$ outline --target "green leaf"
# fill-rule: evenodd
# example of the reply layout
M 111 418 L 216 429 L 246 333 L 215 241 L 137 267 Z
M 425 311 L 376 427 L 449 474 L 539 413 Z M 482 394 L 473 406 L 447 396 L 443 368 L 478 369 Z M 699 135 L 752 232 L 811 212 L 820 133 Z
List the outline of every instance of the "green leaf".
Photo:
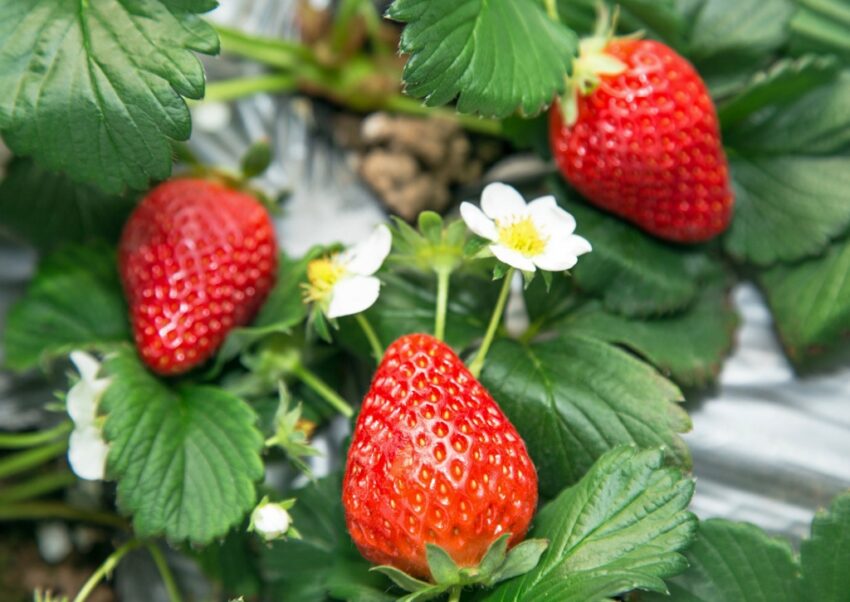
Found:
M 106 371 L 112 381 L 102 400 L 102 407 L 108 416 L 103 431 L 110 446 L 106 473 L 118 481 L 117 493 L 119 509 L 133 516 L 134 532 L 140 537 L 164 536 L 172 541 L 188 541 L 194 544 L 205 544 L 225 535 L 232 526 L 240 523 L 256 502 L 255 482 L 263 477 L 263 464 L 260 456 L 263 440 L 255 426 L 256 416 L 249 405 L 218 387 L 182 384 L 172 387 L 146 370 L 133 351 L 124 350 L 107 362 Z
M 328 597 L 361 602 L 391 602 L 396 598 L 386 593 L 389 581 L 379 573 L 369 570 L 369 563 L 361 557 L 347 533 L 341 500 L 341 475 L 336 474 L 319 480 L 295 492 L 297 501 L 290 514 L 302 538 L 276 542 L 262 552 L 261 562 L 264 581 L 270 585 L 270 599 L 293 600 L 300 602 L 325 602 Z
M 773 314 L 774 321 L 788 354 L 794 362 L 803 363 L 807 355 L 814 355 L 837 344 L 843 336 L 850 332 L 850 238 L 830 246 L 824 256 L 795 265 L 778 265 L 760 274 L 759 279 Z
M 643 316 L 665 314 L 685 308 L 693 301 L 697 294 L 699 282 L 692 272 L 691 263 L 698 252 L 685 250 L 662 242 L 640 231 L 635 227 L 612 216 L 570 198 L 563 183 L 559 181 L 552 186 L 560 204 L 576 217 L 578 233 L 591 242 L 594 251 L 582 257 L 571 273 L 576 286 L 585 292 L 601 298 L 605 306 L 612 311 L 630 316 Z
M 503 565 L 488 579 L 488 583 L 494 584 L 511 579 L 515 577 L 526 573 L 535 568 L 538 564 L 542 555 L 548 547 L 548 540 L 542 539 L 527 539 L 510 550 Z
M 375 567 L 369 570 L 383 574 L 393 581 L 400 588 L 408 592 L 416 592 L 431 588 L 432 584 L 415 578 L 397 568 L 387 565 L 384 565 Z
M 387 272 L 379 274 L 383 284 L 378 302 L 364 314 L 385 346 L 401 336 L 413 332 L 433 332 L 435 319 L 436 295 L 435 275 L 415 272 Z M 446 342 L 456 349 L 464 349 L 485 332 L 489 317 L 499 292 L 498 285 L 476 273 L 460 271 L 452 274 L 446 320 Z M 351 318 L 342 319 L 338 335 L 343 342 L 363 356 L 369 356 L 369 347 L 359 325 Z
M 710 384 L 719 373 L 724 359 L 733 346 L 738 319 L 724 286 L 720 285 L 706 290 L 699 296 L 693 306 L 681 313 L 658 319 L 632 319 L 607 312 L 597 304 L 591 304 L 567 316 L 560 327 L 563 332 L 584 334 L 614 344 L 622 345 L 643 357 L 680 385 L 688 387 L 700 387 Z
M 677 402 L 682 400 L 680 391 L 648 365 L 620 349 L 593 338 L 577 334 L 566 334 L 550 340 L 525 346 L 511 340 L 497 340 L 491 348 L 481 379 L 523 437 L 540 476 L 540 488 L 542 496 L 551 497 L 562 488 L 579 480 L 598 458 L 611 449 L 626 443 L 634 443 L 642 447 L 667 446 L 670 451 L 667 461 L 685 466 L 690 464 L 689 451 L 677 434 L 691 429 L 690 419 Z
M 719 107 L 718 114 L 723 128 L 727 130 L 755 112 L 768 106 L 786 105 L 821 85 L 830 82 L 837 74 L 839 63 L 832 58 L 813 55 L 807 55 L 796 59 L 787 58 L 776 62 L 766 70 L 760 71 L 753 76 L 746 88 L 733 98 Z
M 84 243 L 96 240 L 117 241 L 124 223 L 135 205 L 135 199 L 130 196 L 108 196 L 95 187 L 74 183 L 64 175 L 44 170 L 31 160 L 16 158 L 8 164 L 6 176 L 0 185 L 0 227 L 22 238 L 44 253 L 70 243 Z
M 635 589 L 665 591 L 664 579 L 682 572 L 688 565 L 680 552 L 692 541 L 696 527 L 696 518 L 686 510 L 693 492 L 693 481 L 683 478 L 678 471 L 663 467 L 663 453 L 658 450 L 639 451 L 632 447 L 622 447 L 605 454 L 578 484 L 564 491 L 538 514 L 532 536 L 549 538 L 551 542 L 536 569 L 498 587 L 481 597 L 488 602 L 539 602 L 552 600 L 586 602 L 604 599 Z
M 725 250 L 736 259 L 764 266 L 780 261 L 794 261 L 821 253 L 830 241 L 842 235 L 850 226 L 850 206 L 846 194 L 850 181 L 850 156 L 846 153 L 850 140 L 850 74 L 844 74 L 832 85 L 822 86 L 787 106 L 760 112 L 728 133 L 727 142 L 735 148 L 730 155 L 730 164 L 736 191 L 735 217 L 724 240 Z
M 833 500 L 828 512 L 820 512 L 816 515 L 812 524 L 811 538 L 802 543 L 800 558 L 803 575 L 803 584 L 802 589 L 810 599 L 820 602 L 840 602 L 847 599 L 850 588 L 850 571 L 848 571 L 848 559 L 850 559 L 850 493 L 846 493 Z
M 676 9 L 675 0 L 608 0 L 609 8 L 620 7 L 620 16 L 618 22 L 618 31 L 626 34 L 630 34 L 641 31 L 648 35 L 665 41 L 673 47 L 679 47 L 683 42 L 683 36 L 685 29 L 685 21 Z M 563 21 L 582 34 L 590 34 L 594 32 L 597 18 L 597 0 L 558 0 L 558 11 Z
M 459 569 L 457 565 L 448 553 L 439 546 L 432 544 L 426 544 L 426 555 L 429 569 L 434 579 L 437 584 L 453 584 L 458 582 L 459 578 Z
M 702 0 L 693 17 L 689 19 L 691 30 L 687 54 L 716 96 L 722 96 L 737 89 L 746 83 L 755 69 L 768 63 L 771 55 L 788 41 L 788 25 L 794 10 L 793 0 Z
M 8 146 L 18 155 L 31 155 L 46 168 L 66 173 L 74 180 L 93 183 L 108 192 L 118 192 L 126 186 L 143 190 L 151 179 L 162 180 L 170 174 L 172 162 L 170 139 L 187 140 L 191 128 L 190 115 L 182 96 L 198 99 L 204 95 L 204 72 L 193 51 L 211 54 L 218 52 L 218 40 L 213 28 L 194 14 L 208 10 L 213 4 L 207 0 L 173 2 L 162 0 L 105 0 L 74 2 L 63 0 L 0 0 L 0 90 L 6 91 L 0 98 L 0 130 Z
M 846 60 L 850 58 L 850 10 L 845 0 L 797 0 L 797 9 L 791 21 L 791 45 L 794 52 L 798 53 L 813 52 L 834 54 Z
M 646 598 L 650 602 L 660 602 L 670 600 L 685 602 L 797 602 L 803 599 L 800 594 L 798 579 L 798 569 L 791 549 L 786 541 L 769 537 L 754 525 L 732 522 L 720 519 L 711 519 L 700 523 L 698 537 L 686 554 L 690 568 L 683 574 L 673 580 L 670 585 L 671 596 L 650 595 Z M 815 596 L 805 598 L 825 602 L 829 599 Z
M 301 259 L 293 259 L 281 254 L 279 255 L 277 274 L 275 285 L 253 322 L 250 326 L 233 329 L 227 337 L 218 354 L 217 361 L 219 365 L 224 362 L 233 358 L 250 346 L 269 335 L 288 332 L 307 318 L 307 308 L 303 301 L 303 293 L 302 286 L 306 281 L 307 264 L 322 252 L 317 248 L 310 251 Z
M 75 246 L 66 248 L 43 259 L 24 296 L 13 305 L 7 317 L 4 339 L 7 366 L 17 370 L 29 369 L 40 362 L 63 356 L 74 349 L 90 349 L 105 350 L 130 339 L 127 311 L 117 273 L 114 253 L 110 248 L 97 246 L 89 247 Z
M 405 66 L 403 77 L 407 94 L 425 99 L 426 105 L 435 106 L 445 104 L 457 97 L 457 109 L 463 113 L 478 113 L 486 116 L 505 117 L 519 108 L 526 115 L 534 115 L 565 89 L 565 75 L 569 72 L 577 47 L 577 38 L 571 30 L 548 17 L 541 3 L 534 0 L 395 0 L 387 13 L 390 18 L 407 23 L 401 37 L 400 50 L 411 55 Z

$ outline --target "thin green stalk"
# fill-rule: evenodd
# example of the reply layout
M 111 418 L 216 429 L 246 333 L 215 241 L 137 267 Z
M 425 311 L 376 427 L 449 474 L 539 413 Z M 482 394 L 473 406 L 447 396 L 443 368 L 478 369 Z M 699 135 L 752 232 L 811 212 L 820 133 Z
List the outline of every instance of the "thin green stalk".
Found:
M 455 120 L 463 127 L 470 131 L 496 137 L 503 135 L 501 121 L 459 113 L 452 109 L 437 107 L 428 107 L 419 100 L 398 93 L 385 99 L 379 108 L 389 111 L 424 117 L 431 116 L 439 116 Z
M 7 522 L 23 520 L 60 519 L 89 523 L 126 530 L 128 526 L 127 522 L 120 517 L 109 513 L 92 511 L 67 505 L 59 502 L 37 502 L 29 501 L 24 503 L 14 504 L 0 504 L 0 522 Z
M 490 320 L 488 327 L 481 345 L 469 368 L 471 373 L 478 378 L 483 367 L 486 356 L 493 341 L 496 331 L 504 313 L 506 304 L 510 291 L 515 269 L 511 267 L 505 275 L 502 288 L 499 295 L 496 306 Z
M 560 22 L 559 14 L 557 8 L 557 0 L 544 0 L 546 11 L 549 17 L 556 22 Z
M 55 458 L 64 453 L 68 445 L 67 441 L 63 440 L 38 447 L 4 457 L 0 462 L 0 479 L 8 477 L 25 471 L 45 463 Z
M 88 579 L 80 591 L 72 602 L 84 602 L 100 583 L 118 564 L 126 554 L 143 545 L 141 541 L 133 539 L 120 547 L 113 552 Z
M 296 87 L 296 80 L 294 76 L 287 74 L 270 74 L 266 75 L 230 79 L 216 82 L 207 83 L 204 100 L 226 102 L 259 93 L 277 93 L 293 91 Z
M 25 482 L 4 487 L 0 492 L 0 504 L 18 502 L 38 497 L 42 495 L 62 489 L 76 482 L 77 478 L 73 473 L 66 471 L 60 472 L 53 472 L 37 476 Z
M 461 595 L 462 587 L 458 585 L 452 587 L 449 593 L 449 598 L 448 602 L 459 602 Z
M 344 416 L 349 417 L 353 416 L 353 410 L 349 404 L 323 381 L 316 375 L 300 363 L 292 368 L 291 373 L 321 397 Z
M 170 601 L 173 602 L 182 602 L 182 598 L 173 575 L 162 552 L 155 543 L 150 543 L 146 545 L 159 572 L 164 584 Z
M 66 421 L 50 429 L 31 433 L 0 433 L 0 449 L 13 449 L 33 447 L 52 441 L 69 432 L 72 430 L 72 422 Z
M 450 281 L 451 271 L 443 269 L 437 272 L 437 300 L 435 324 L 435 337 L 441 341 L 445 339 L 445 328 L 449 287 Z
M 297 68 L 303 61 L 313 61 L 312 51 L 304 45 L 280 39 L 253 35 L 231 28 L 219 25 L 214 25 L 219 36 L 223 52 L 254 60 L 264 64 L 284 69 L 290 69 Z
M 361 313 L 356 314 L 356 320 L 363 331 L 371 347 L 376 362 L 379 362 L 383 356 L 384 350 L 382 345 L 375 331 L 365 316 Z

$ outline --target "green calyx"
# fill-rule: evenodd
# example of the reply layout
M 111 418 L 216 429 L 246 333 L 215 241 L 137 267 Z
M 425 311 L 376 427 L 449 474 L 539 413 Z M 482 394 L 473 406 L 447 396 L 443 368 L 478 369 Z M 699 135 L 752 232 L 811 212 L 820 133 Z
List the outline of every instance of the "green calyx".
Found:
M 394 217 L 394 252 L 390 259 L 404 265 L 412 265 L 421 270 L 449 274 L 458 268 L 463 261 L 466 236 L 466 229 L 463 221 L 456 221 L 445 226 L 442 217 L 433 211 L 424 211 L 418 217 L 418 231 L 402 220 Z
M 434 544 L 426 544 L 426 554 L 429 568 L 434 582 L 430 583 L 413 577 L 395 567 L 384 565 L 371 569 L 387 576 L 400 588 L 411 593 L 399 599 L 399 602 L 421 602 L 436 598 L 447 593 L 451 594 L 452 599 L 457 599 L 461 589 L 474 586 L 491 587 L 501 582 L 526 573 L 536 567 L 541 556 L 548 546 L 548 541 L 541 539 L 530 539 L 522 542 L 509 551 L 507 549 L 510 533 L 501 536 L 492 543 L 479 564 L 474 567 L 459 567 L 444 549 Z
M 319 451 L 309 444 L 309 438 L 316 425 L 302 418 L 302 406 L 299 402 L 293 409 L 291 394 L 282 380 L 279 385 L 279 404 L 275 418 L 275 431 L 273 436 L 266 440 L 265 444 L 267 448 L 276 447 L 284 451 L 291 462 L 299 471 L 312 478 L 312 473 L 304 458 L 321 455 Z
M 627 69 L 627 65 L 615 57 L 605 52 L 610 42 L 616 39 L 615 33 L 619 12 L 619 8 L 611 15 L 606 5 L 600 2 L 598 9 L 597 25 L 593 36 L 581 40 L 579 47 L 579 55 L 574 59 L 572 73 L 566 79 L 566 89 L 560 100 L 560 107 L 565 123 L 570 126 L 574 125 L 578 119 L 578 97 L 592 94 L 600 86 L 602 76 L 618 75 Z

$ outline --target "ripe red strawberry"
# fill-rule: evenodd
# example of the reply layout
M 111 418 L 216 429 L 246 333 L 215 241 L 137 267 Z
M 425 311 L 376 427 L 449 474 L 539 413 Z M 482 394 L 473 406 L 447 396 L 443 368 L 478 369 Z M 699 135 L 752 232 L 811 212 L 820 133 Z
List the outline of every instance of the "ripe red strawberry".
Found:
M 173 179 L 156 187 L 142 200 L 125 225 L 119 248 L 119 269 L 129 305 L 135 340 L 142 359 L 153 370 L 162 374 L 175 374 L 187 371 L 211 357 L 231 329 L 251 320 L 275 282 L 277 255 L 273 227 L 265 209 L 254 197 L 212 181 L 197 179 Z
M 724 231 L 730 222 L 734 202 L 715 108 L 703 80 L 686 60 L 664 44 L 649 40 L 621 39 L 600 44 L 582 44 L 590 58 L 583 56 L 576 62 L 577 78 L 585 78 L 584 94 L 579 94 L 576 121 L 567 124 L 557 103 L 550 112 L 550 142 L 556 161 L 565 178 L 591 202 L 636 224 L 643 229 L 662 238 L 685 243 L 703 242 Z M 619 59 L 626 69 L 617 74 L 581 73 L 582 68 L 591 71 L 600 54 L 603 61 Z
M 501 535 L 511 532 L 510 547 L 524 539 L 537 504 L 537 475 L 521 438 L 495 402 L 449 347 L 429 335 L 414 334 L 401 337 L 388 348 L 365 397 L 349 450 L 343 488 L 343 500 L 349 532 L 363 556 L 375 564 L 390 564 L 417 577 L 427 577 L 426 542 L 440 545 L 460 567 L 478 565 L 490 544 Z

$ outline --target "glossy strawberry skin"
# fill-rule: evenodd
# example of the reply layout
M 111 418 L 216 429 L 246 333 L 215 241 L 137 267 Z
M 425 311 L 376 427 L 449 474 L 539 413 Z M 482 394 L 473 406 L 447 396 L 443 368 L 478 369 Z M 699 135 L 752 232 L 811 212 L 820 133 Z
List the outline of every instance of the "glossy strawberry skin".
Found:
M 510 546 L 520 542 L 526 534 L 537 504 L 537 475 L 521 438 L 487 391 L 474 378 L 450 348 L 429 335 L 417 334 L 403 336 L 388 348 L 365 399 L 355 427 L 343 484 L 343 500 L 349 532 L 363 556 L 375 564 L 389 564 L 418 577 L 428 578 L 425 543 L 434 543 L 445 549 L 460 566 L 476 566 L 491 543 L 504 533 L 511 533 Z
M 705 84 L 690 63 L 664 44 L 647 40 L 618 40 L 608 44 L 604 52 L 618 58 L 629 67 L 617 76 L 601 76 L 601 85 L 589 95 L 580 97 L 578 119 L 572 127 L 565 125 L 559 106 L 554 106 L 550 114 L 550 142 L 557 163 L 565 178 L 591 202 L 634 223 L 658 237 L 681 243 L 695 243 L 711 239 L 725 230 L 731 220 L 734 199 L 729 180 L 727 161 L 722 147 L 716 111 Z
M 277 258 L 275 235 L 268 213 L 254 197 L 212 181 L 186 178 L 170 180 L 154 188 L 139 204 L 125 226 L 119 246 L 119 270 L 130 309 L 130 317 L 139 354 L 152 371 L 162 374 L 178 374 L 198 366 L 213 355 L 231 329 L 251 320 L 274 284 Z

